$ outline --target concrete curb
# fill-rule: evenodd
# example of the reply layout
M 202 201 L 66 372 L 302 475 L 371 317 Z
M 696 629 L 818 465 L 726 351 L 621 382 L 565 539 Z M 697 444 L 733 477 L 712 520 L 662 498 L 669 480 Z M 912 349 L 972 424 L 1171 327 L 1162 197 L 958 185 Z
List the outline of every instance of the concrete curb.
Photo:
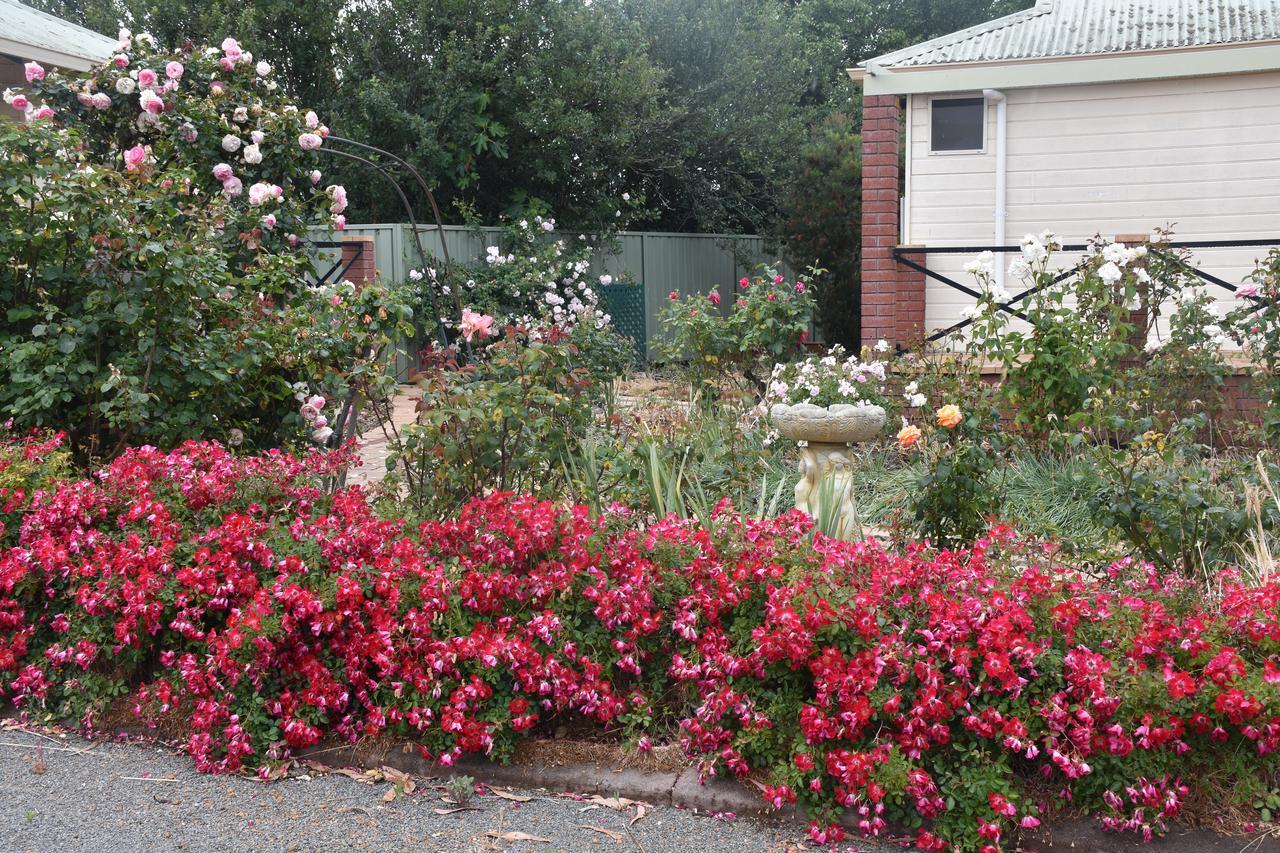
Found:
M 406 743 L 397 745 L 385 753 L 355 746 L 310 751 L 299 756 L 304 759 L 313 758 L 321 763 L 365 767 L 387 766 L 415 776 L 445 778 L 467 774 L 482 783 L 527 788 L 540 788 L 553 791 L 625 797 L 650 804 L 692 809 L 702 812 L 728 812 L 776 821 L 801 820 L 801 814 L 794 807 L 771 812 L 758 794 L 738 782 L 718 778 L 700 782 L 696 769 L 687 768 L 677 772 L 649 772 L 631 769 L 614 770 L 599 765 L 574 763 L 561 765 L 517 764 L 505 765 L 468 755 L 450 767 L 443 767 L 422 758 L 412 746 Z
M 735 780 L 716 778 L 701 782 L 694 767 L 675 772 L 614 769 L 590 763 L 540 764 L 535 763 L 504 765 L 473 756 L 465 756 L 449 768 L 424 760 L 409 743 L 401 743 L 389 750 L 349 746 L 322 748 L 298 755 L 324 764 L 368 768 L 387 766 L 418 777 L 448 778 L 466 774 L 481 783 L 579 794 L 624 797 L 653 805 L 689 809 L 708 814 L 730 812 L 775 824 L 791 824 L 801 833 L 808 820 L 802 809 L 793 806 L 771 811 L 758 792 Z M 1238 853 L 1245 847 L 1252 853 L 1280 853 L 1280 839 L 1238 839 L 1208 831 L 1171 825 L 1169 834 L 1146 845 L 1136 836 L 1104 832 L 1096 821 L 1076 817 L 1039 828 L 1032 837 L 1024 839 L 1019 850 L 1046 853 L 1110 853 L 1128 849 L 1180 853 Z M 863 851 L 886 851 L 903 849 L 889 841 L 860 838 L 855 829 L 846 842 Z

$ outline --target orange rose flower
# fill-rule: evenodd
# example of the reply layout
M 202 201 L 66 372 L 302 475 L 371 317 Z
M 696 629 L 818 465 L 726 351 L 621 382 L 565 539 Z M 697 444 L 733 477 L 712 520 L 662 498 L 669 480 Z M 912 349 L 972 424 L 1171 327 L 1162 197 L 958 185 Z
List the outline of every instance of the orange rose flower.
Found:
M 936 414 L 937 418 L 937 424 L 942 427 L 949 429 L 956 427 L 962 420 L 962 413 L 959 407 L 953 404 L 947 404 L 937 410 Z
M 918 442 L 922 435 L 921 431 L 918 426 L 913 425 L 909 425 L 903 427 L 897 434 L 897 439 L 901 448 L 908 449 Z

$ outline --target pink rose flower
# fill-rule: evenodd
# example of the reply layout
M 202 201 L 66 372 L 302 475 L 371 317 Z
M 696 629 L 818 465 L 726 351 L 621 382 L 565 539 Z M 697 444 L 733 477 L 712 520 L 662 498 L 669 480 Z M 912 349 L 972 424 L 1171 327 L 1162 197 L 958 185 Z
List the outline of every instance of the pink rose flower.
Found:
M 289 233 L 286 238 L 290 246 L 297 246 L 299 239 L 297 234 Z
M 148 153 L 146 149 L 140 145 L 136 145 L 124 152 L 124 161 L 127 170 L 133 171 L 138 169 L 146 160 Z
M 30 103 L 26 96 L 21 94 L 17 94 L 12 97 L 9 103 L 15 110 L 25 111 L 30 105 Z
M 721 304 L 721 298 L 718 292 L 713 290 L 708 296 L 708 298 L 713 305 L 718 306 Z
M 668 299 L 673 302 L 679 300 L 679 293 L 675 290 L 671 290 L 668 295 Z
M 308 111 L 305 115 L 304 120 L 307 128 L 314 130 L 319 127 L 319 120 L 317 114 L 313 111 Z
M 803 294 L 806 288 L 804 283 L 801 281 L 797 281 L 795 287 L 795 291 L 799 294 Z
M 29 83 L 45 79 L 46 71 L 42 66 L 35 62 L 27 62 L 24 66 L 25 79 Z
M 49 105 L 43 105 L 34 113 L 34 118 L 38 120 L 50 119 L 54 116 L 54 111 Z
M 104 92 L 97 92 L 92 97 L 92 105 L 99 110 L 106 110 L 110 108 L 112 103 L 110 96 Z
M 229 57 L 225 56 L 218 61 L 223 70 L 229 72 L 234 70 L 235 61 Z
M 253 144 L 259 145 L 265 140 L 265 134 L 259 130 L 253 130 L 250 135 Z
M 117 68 L 122 69 L 129 65 L 129 57 L 122 53 L 114 55 L 113 59 L 113 63 Z
M 229 37 L 222 42 L 221 48 L 226 56 L 223 58 L 230 60 L 233 64 L 241 58 L 243 52 L 236 39 Z
M 304 150 L 310 151 L 318 149 L 322 145 L 322 141 L 321 137 L 313 133 L 304 133 L 299 136 L 298 141 L 299 146 Z
M 213 167 L 212 172 L 213 176 L 220 182 L 225 182 L 233 176 L 233 169 L 229 164 L 223 163 L 219 163 Z
M 330 185 L 326 191 L 333 202 L 330 207 L 330 212 L 337 214 L 343 213 L 348 204 L 345 188 L 341 185 Z
M 346 219 L 345 215 L 338 214 L 333 219 L 333 224 L 334 230 L 341 231 L 345 229 L 346 225 Z
M 158 76 L 154 70 L 150 69 L 143 69 L 138 72 L 138 83 L 143 86 L 149 87 L 157 85 L 158 80 Z
M 739 281 L 739 286 L 744 289 L 749 288 L 750 282 L 748 278 L 744 276 Z
M 165 72 L 166 76 L 171 80 L 177 80 L 182 77 L 185 70 L 183 64 L 177 61 L 171 61 L 166 65 Z
M 472 311 L 469 307 L 463 309 L 459 327 L 464 337 L 468 342 L 472 340 L 474 335 L 478 335 L 482 338 L 489 338 L 492 334 L 492 326 L 495 319 L 491 316 Z
M 1251 282 L 1240 286 L 1236 289 L 1235 294 L 1236 298 L 1257 298 L 1260 292 L 1260 286 L 1255 282 Z
M 241 180 L 237 177 L 233 176 L 222 183 L 223 189 L 223 193 L 229 198 L 237 196 L 241 194 L 243 190 L 243 186 Z
M 306 401 L 306 404 L 314 408 L 318 412 L 324 409 L 327 401 L 323 396 L 318 395 L 314 395 Z
M 311 172 L 310 176 L 312 185 L 318 184 L 322 177 L 322 174 L 320 170 L 316 169 Z

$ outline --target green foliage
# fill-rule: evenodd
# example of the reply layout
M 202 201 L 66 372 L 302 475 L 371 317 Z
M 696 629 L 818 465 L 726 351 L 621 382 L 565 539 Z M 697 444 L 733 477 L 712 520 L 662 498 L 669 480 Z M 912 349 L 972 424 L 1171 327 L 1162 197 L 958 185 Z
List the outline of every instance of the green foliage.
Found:
M 423 398 L 417 423 L 402 430 L 398 445 L 387 461 L 388 470 L 400 467 L 415 511 L 430 517 L 444 517 L 474 497 L 495 490 L 554 496 L 561 494 L 568 474 L 564 461 L 574 454 L 593 420 L 592 407 L 607 394 L 608 358 L 584 353 L 591 343 L 608 339 L 604 336 L 570 332 L 558 327 L 509 328 L 506 337 L 486 348 L 480 361 L 467 367 L 445 366 L 423 381 Z
M 1260 262 L 1248 281 L 1237 293 L 1243 303 L 1227 317 L 1225 323 L 1233 332 L 1234 337 L 1245 345 L 1247 352 L 1254 358 L 1256 366 L 1255 382 L 1262 392 L 1268 404 L 1262 415 L 1266 436 L 1272 443 L 1280 438 L 1280 316 L 1277 316 L 1276 305 L 1280 303 L 1280 248 L 1272 248 L 1266 257 Z
M 923 474 L 911 494 L 910 511 L 914 516 L 914 531 L 939 547 L 955 548 L 970 543 L 984 532 L 1000 511 L 1003 501 L 1001 490 L 991 475 L 1000 461 L 1001 440 L 999 428 L 999 412 L 988 398 L 968 401 L 958 424 L 950 427 L 940 424 L 930 440 L 925 441 Z
M 32 86 L 31 98 L 53 107 L 53 118 L 0 126 L 0 193 L 11 202 L 0 208 L 0 254 L 10 259 L 0 280 L 0 299 L 7 308 L 0 324 L 0 410 L 18 425 L 65 428 L 69 447 L 79 459 L 116 453 L 129 443 L 173 444 L 198 435 L 273 444 L 296 439 L 296 383 L 341 396 L 353 380 L 373 383 L 382 356 L 408 316 L 376 285 L 360 294 L 308 287 L 309 249 L 297 236 L 331 221 L 345 203 L 342 188 L 314 185 L 318 155 L 298 145 L 306 120 L 251 63 L 241 61 L 228 71 L 206 52 L 164 53 L 140 38 L 130 49 L 131 69 L 106 65 L 82 82 L 52 72 Z M 174 89 L 160 88 L 170 62 L 181 62 L 184 82 Z M 140 86 L 129 74 L 144 69 L 157 74 L 156 87 Z M 160 112 L 145 111 L 143 94 L 164 103 Z M 257 157 L 250 158 L 251 133 L 262 133 Z
M 791 265 L 796 268 L 814 267 L 825 270 L 814 282 L 816 298 L 815 321 L 824 341 L 856 352 L 860 348 L 861 244 L 861 139 L 850 116 L 837 112 L 815 129 L 802 152 L 798 171 L 788 186 L 778 231 Z
M 1142 559 L 1192 577 L 1211 577 L 1219 566 L 1239 561 L 1239 544 L 1246 540 L 1252 524 L 1237 488 L 1243 472 L 1206 461 L 1208 449 L 1193 440 L 1204 419 L 1197 416 L 1178 423 L 1167 435 L 1149 429 L 1135 441 L 1122 448 L 1103 446 L 1092 449 L 1104 484 L 1092 504 L 1099 518 L 1122 537 Z M 1148 418 L 1131 425 L 1136 430 L 1151 424 Z M 1268 512 L 1271 530 L 1279 520 L 1273 512 Z
M 794 469 L 760 429 L 739 424 L 737 415 L 728 406 L 696 407 L 665 429 L 654 429 L 636 419 L 615 413 L 606 422 L 603 429 L 592 433 L 566 461 L 570 497 L 591 507 L 596 513 L 613 502 L 632 507 L 645 507 L 660 517 L 672 512 L 682 517 L 707 518 L 718 501 L 727 500 L 741 507 L 755 506 L 759 513 L 771 518 L 789 507 L 796 474 Z
M 770 269 L 752 279 L 744 278 L 739 282 L 740 292 L 727 316 L 721 310 L 718 290 L 708 296 L 696 295 L 681 299 L 674 291 L 660 316 L 661 335 L 655 343 L 656 350 L 668 360 L 686 362 L 696 388 L 708 400 L 713 399 L 718 381 L 741 372 L 758 390 L 764 390 L 764 380 L 773 364 L 787 359 L 799 351 L 806 336 L 813 305 L 812 291 L 803 280 L 789 283 Z
M 162 4 L 143 0 L 32 0 L 39 7 L 104 33 L 114 33 L 117 21 L 169 44 L 213 42 L 234 34 L 277 68 L 283 91 L 332 115 L 336 133 L 383 147 L 414 162 L 449 210 L 455 201 L 471 203 L 488 222 L 537 198 L 553 206 L 575 229 L 610 222 L 622 191 L 646 194 L 658 226 L 665 230 L 776 233 L 778 218 L 791 218 L 794 207 L 782 202 L 804 159 L 802 142 L 831 115 L 860 107 L 845 70 L 870 57 L 1031 5 L 1027 0 L 818 0 L 781 4 L 771 0 L 609 0 L 587 4 L 539 0 L 400 0 L 361 7 L 354 15 L 338 0 L 264 0 L 246 5 L 228 0 L 184 0 Z M 336 171 L 348 185 L 366 188 L 355 200 L 355 214 L 370 221 L 402 220 L 402 205 L 393 190 L 360 165 L 343 163 Z M 430 217 L 424 199 L 414 199 L 420 218 Z M 855 339 L 828 338 L 852 347 Z

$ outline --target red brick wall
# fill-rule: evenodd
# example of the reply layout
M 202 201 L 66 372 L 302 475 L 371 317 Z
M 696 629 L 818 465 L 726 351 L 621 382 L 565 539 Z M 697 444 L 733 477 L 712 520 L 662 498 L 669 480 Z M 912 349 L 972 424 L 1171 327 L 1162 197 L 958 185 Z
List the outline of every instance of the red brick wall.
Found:
M 906 344 L 919 335 L 924 326 L 924 275 L 895 263 L 891 253 L 899 240 L 900 106 L 898 96 L 864 96 L 862 138 L 862 252 L 861 334 L 863 344 L 873 344 L 881 338 L 895 344 Z
M 377 274 L 374 249 L 374 238 L 370 236 L 344 235 L 335 235 L 335 239 L 342 242 L 342 261 L 344 268 L 351 261 L 344 278 L 359 286 L 374 281 Z M 356 255 L 359 245 L 363 245 L 363 250 L 357 259 Z

